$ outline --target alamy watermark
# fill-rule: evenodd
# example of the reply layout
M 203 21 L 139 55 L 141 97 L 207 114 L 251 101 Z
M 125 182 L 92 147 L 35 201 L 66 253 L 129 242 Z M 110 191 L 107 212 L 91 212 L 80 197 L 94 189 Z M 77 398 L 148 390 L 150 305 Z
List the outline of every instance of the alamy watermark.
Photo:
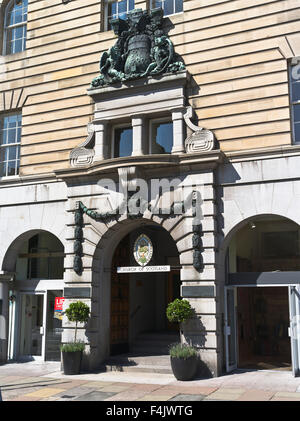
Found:
M 111 214 L 121 214 L 140 215 L 148 211 L 155 215 L 188 215 L 195 217 L 195 223 L 200 222 L 203 218 L 202 209 L 205 193 L 205 185 L 189 182 L 189 178 L 184 179 L 176 178 L 167 178 L 146 180 L 141 178 L 128 179 L 127 174 L 121 174 L 117 183 L 111 179 L 102 179 L 97 182 L 100 189 L 100 193 L 107 198 L 107 208 L 105 211 Z

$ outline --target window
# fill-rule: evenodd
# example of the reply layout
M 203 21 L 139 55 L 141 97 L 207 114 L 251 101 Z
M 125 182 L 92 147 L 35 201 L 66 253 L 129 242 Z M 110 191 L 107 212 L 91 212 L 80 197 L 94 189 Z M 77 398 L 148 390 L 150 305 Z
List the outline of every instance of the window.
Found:
M 293 134 L 293 139 L 294 143 L 300 143 L 300 62 L 296 65 L 290 67 L 290 90 L 291 106 Z
M 268 258 L 275 258 L 294 257 L 299 255 L 298 236 L 298 231 L 284 231 L 282 232 L 266 232 L 262 233 L 262 246 L 263 250 L 262 253 L 263 257 Z
M 152 3 L 152 7 L 155 8 L 162 8 L 164 11 L 164 16 L 170 15 L 183 12 L 183 0 L 153 0 Z
M 106 0 L 106 7 L 107 25 L 106 29 L 109 30 L 111 29 L 110 20 L 112 19 L 119 18 L 125 20 L 129 11 L 134 9 L 134 0 L 120 0 L 122 1 L 114 0 Z
M 123 157 L 130 156 L 132 155 L 133 143 L 133 132 L 132 127 L 124 127 L 120 128 L 115 128 L 114 131 L 114 151 L 113 156 L 116 157 Z
M 10 115 L 4 115 L 0 117 L 0 177 L 7 176 L 12 176 L 17 175 L 19 171 L 20 153 L 21 129 L 21 122 L 22 118 L 21 114 L 12 114 Z
M 3 53 L 7 55 L 10 54 L 14 54 L 25 50 L 26 47 L 27 13 L 28 0 L 11 0 L 8 5 L 5 11 L 4 28 L 4 44 Z
M 150 154 L 158 154 L 171 153 L 173 145 L 173 123 L 167 120 L 163 121 L 162 120 L 158 121 L 153 120 L 151 126 L 151 131 L 150 135 L 151 139 L 151 147 Z

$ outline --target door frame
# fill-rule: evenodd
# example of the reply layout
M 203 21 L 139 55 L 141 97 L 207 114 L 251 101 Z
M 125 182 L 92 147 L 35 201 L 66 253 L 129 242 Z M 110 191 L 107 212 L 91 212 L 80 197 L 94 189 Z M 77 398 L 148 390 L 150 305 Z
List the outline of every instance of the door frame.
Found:
M 225 285 L 224 290 L 224 326 L 225 346 L 225 350 L 226 372 L 230 372 L 237 368 L 238 362 L 238 337 L 237 330 L 236 305 L 234 310 L 235 318 L 235 340 L 236 348 L 235 363 L 232 365 L 229 364 L 229 353 L 228 334 L 226 331 L 228 310 L 227 305 L 227 289 L 235 289 L 235 295 L 236 297 L 237 288 L 249 287 L 253 288 L 268 287 L 286 287 L 288 291 L 288 296 L 289 300 L 288 304 L 288 308 L 290 319 L 289 335 L 291 339 L 291 354 L 292 372 L 294 376 L 300 376 L 300 336 L 298 341 L 293 344 L 293 338 L 295 341 L 295 335 L 293 335 L 292 322 L 292 309 L 291 292 L 290 294 L 291 288 L 298 288 L 299 295 L 300 297 L 300 285 L 292 284 L 262 284 L 256 285 L 250 284 L 242 285 Z M 300 299 L 299 297 L 298 308 L 294 315 L 299 316 L 297 328 L 300 333 Z M 295 353 L 298 351 L 298 354 Z
M 48 291 L 57 290 L 64 291 L 64 282 L 62 279 L 54 280 L 45 280 L 33 279 L 35 280 L 17 281 L 11 293 L 16 296 L 16 303 L 10 315 L 12 318 L 12 323 L 9 323 L 9 337 L 12 338 L 10 345 L 10 349 L 8 349 L 8 358 L 13 360 L 18 359 L 22 360 L 23 358 L 20 354 L 20 343 L 21 335 L 20 337 L 22 319 L 21 321 L 22 314 L 21 311 L 21 297 L 24 295 L 43 295 L 43 312 L 42 335 L 42 349 L 41 356 L 31 355 L 32 358 L 37 361 L 45 361 L 46 355 L 47 309 L 48 295 Z M 23 357 L 26 359 L 27 355 Z
M 224 291 L 224 325 L 225 347 L 225 352 L 226 372 L 231 372 L 237 368 L 238 352 L 237 333 L 237 329 L 236 306 L 237 306 L 236 299 L 237 294 L 236 287 L 230 286 L 225 286 Z M 230 325 L 228 320 L 229 308 L 228 309 L 229 304 L 227 298 L 227 292 L 232 290 L 233 296 L 233 306 L 234 304 L 233 313 L 233 325 Z M 229 336 L 232 334 L 232 330 L 234 335 L 234 342 L 235 348 L 234 363 L 230 365 L 229 356 L 229 349 L 230 345 L 229 342 Z

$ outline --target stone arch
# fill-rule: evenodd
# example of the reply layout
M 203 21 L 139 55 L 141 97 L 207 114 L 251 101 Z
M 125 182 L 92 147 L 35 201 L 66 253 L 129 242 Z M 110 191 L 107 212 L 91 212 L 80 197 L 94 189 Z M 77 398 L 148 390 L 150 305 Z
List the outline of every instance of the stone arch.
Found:
M 219 263 L 223 268 L 225 264 L 226 255 L 230 242 L 234 236 L 239 230 L 250 222 L 254 222 L 255 220 L 259 220 L 260 218 L 268 216 L 272 217 L 280 217 L 296 224 L 300 225 L 296 218 L 291 219 L 291 216 L 287 216 L 283 214 L 277 213 L 264 213 L 257 213 L 247 217 L 243 219 L 241 217 L 239 221 L 235 221 L 235 224 L 229 229 L 221 243 L 219 253 Z
M 2 271 L 7 272 L 15 272 L 15 269 L 18 253 L 24 242 L 31 238 L 33 236 L 41 232 L 48 233 L 56 237 L 63 247 L 64 246 L 60 239 L 54 234 L 49 231 L 40 229 L 32 229 L 21 234 L 11 243 L 6 252 L 3 259 L 2 264 Z
M 125 236 L 136 229 L 143 226 L 155 226 L 160 227 L 168 233 L 176 246 L 179 258 L 180 252 L 176 244 L 180 240 L 180 236 L 167 230 L 164 226 L 164 218 L 155 218 L 148 217 L 138 218 L 124 218 L 117 221 L 113 221 L 100 239 L 95 249 L 92 264 L 92 312 L 95 316 L 93 330 L 98 333 L 90 335 L 91 343 L 91 354 L 90 367 L 97 367 L 103 360 L 109 356 L 110 308 L 110 298 L 111 276 L 110 271 L 111 261 L 118 245 Z

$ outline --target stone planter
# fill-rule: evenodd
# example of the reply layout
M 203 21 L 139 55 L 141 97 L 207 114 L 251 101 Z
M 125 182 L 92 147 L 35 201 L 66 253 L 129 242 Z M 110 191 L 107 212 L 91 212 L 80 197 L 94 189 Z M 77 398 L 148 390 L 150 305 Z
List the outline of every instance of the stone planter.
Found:
M 68 375 L 72 375 L 79 374 L 80 372 L 81 367 L 82 351 L 68 352 L 63 351 L 65 352 L 62 352 L 63 366 L 64 374 Z
M 173 373 L 176 379 L 182 381 L 186 381 L 191 380 L 195 377 L 197 370 L 198 357 L 197 356 L 193 356 L 186 359 L 180 358 L 170 357 L 171 361 L 171 365 Z

